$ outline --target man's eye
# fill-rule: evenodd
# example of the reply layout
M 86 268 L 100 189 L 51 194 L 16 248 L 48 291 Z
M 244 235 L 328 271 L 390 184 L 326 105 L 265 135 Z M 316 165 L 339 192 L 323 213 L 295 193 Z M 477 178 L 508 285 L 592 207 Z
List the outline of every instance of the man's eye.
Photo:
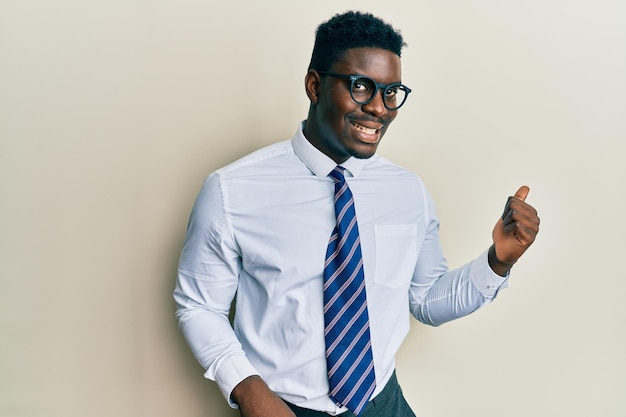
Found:
M 385 90 L 385 96 L 389 98 L 394 98 L 397 94 L 397 88 L 389 88 Z
M 362 80 L 358 79 L 353 82 L 353 92 L 358 93 L 367 93 L 371 91 L 372 89 L 371 83 L 366 80 Z

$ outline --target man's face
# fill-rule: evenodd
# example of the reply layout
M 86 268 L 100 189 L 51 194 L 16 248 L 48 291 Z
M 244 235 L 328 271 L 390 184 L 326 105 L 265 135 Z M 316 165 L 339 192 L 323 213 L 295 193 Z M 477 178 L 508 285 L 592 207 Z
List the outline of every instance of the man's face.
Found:
M 356 103 L 350 96 L 350 80 L 322 75 L 318 78 L 310 72 L 307 76 L 307 91 L 316 83 L 311 84 L 311 77 L 319 82 L 315 93 L 307 92 L 313 104 L 313 111 L 309 113 L 305 134 L 308 140 L 321 151 L 338 163 L 342 163 L 351 156 L 359 158 L 368 158 L 374 155 L 381 140 L 389 125 L 396 118 L 397 110 L 390 111 L 384 105 L 380 89 L 372 101 L 363 105 Z M 377 48 L 355 48 L 347 51 L 345 57 L 331 66 L 329 71 L 344 74 L 368 76 L 378 83 L 387 84 L 401 81 L 401 68 L 400 57 L 390 51 Z

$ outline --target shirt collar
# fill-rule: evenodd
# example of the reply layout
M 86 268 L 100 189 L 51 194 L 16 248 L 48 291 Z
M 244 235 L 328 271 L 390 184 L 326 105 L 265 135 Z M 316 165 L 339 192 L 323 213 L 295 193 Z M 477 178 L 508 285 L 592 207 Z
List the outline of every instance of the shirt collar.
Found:
M 305 122 L 302 121 L 292 139 L 292 146 L 296 154 L 309 169 L 317 176 L 322 179 L 326 178 L 331 171 L 337 166 L 337 163 L 313 146 L 304 135 L 303 130 Z M 368 160 L 351 157 L 340 165 L 353 176 L 358 176 Z M 375 154 L 372 158 L 376 157 Z

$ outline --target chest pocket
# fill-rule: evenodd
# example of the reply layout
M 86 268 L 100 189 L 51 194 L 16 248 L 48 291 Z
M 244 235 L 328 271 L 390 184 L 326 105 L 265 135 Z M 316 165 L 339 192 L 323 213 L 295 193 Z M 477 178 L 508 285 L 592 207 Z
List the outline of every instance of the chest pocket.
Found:
M 374 230 L 375 236 L 376 264 L 374 282 L 379 285 L 391 288 L 398 288 L 402 286 L 408 286 L 412 278 L 418 255 L 418 247 L 417 224 L 406 224 L 404 225 L 375 225 Z

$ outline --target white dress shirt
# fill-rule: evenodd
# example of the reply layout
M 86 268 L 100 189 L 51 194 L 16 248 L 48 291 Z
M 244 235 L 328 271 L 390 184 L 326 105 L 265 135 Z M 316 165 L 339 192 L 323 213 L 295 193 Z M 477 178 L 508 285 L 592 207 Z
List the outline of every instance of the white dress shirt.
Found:
M 327 175 L 337 164 L 311 145 L 304 136 L 301 125 L 292 139 L 266 147 L 210 174 L 206 180 L 193 209 L 179 265 L 177 284 L 174 293 L 180 326 L 194 354 L 206 371 L 205 376 L 215 381 L 229 402 L 232 389 L 247 376 L 259 375 L 278 396 L 299 406 L 335 414 L 345 411 L 329 399 L 325 353 L 323 307 L 323 269 L 327 244 L 336 222 L 333 203 L 334 181 Z M 354 196 L 361 241 L 377 387 L 374 396 L 380 392 L 395 369 L 395 355 L 409 329 L 409 312 L 422 323 L 437 325 L 468 314 L 492 300 L 509 279 L 496 275 L 488 265 L 486 251 L 475 260 L 455 270 L 449 271 L 439 242 L 437 217 L 431 197 L 420 179 L 414 174 L 378 156 L 367 159 L 350 158 L 344 164 L 348 184 Z M 229 322 L 229 310 L 236 295 L 234 329 Z

